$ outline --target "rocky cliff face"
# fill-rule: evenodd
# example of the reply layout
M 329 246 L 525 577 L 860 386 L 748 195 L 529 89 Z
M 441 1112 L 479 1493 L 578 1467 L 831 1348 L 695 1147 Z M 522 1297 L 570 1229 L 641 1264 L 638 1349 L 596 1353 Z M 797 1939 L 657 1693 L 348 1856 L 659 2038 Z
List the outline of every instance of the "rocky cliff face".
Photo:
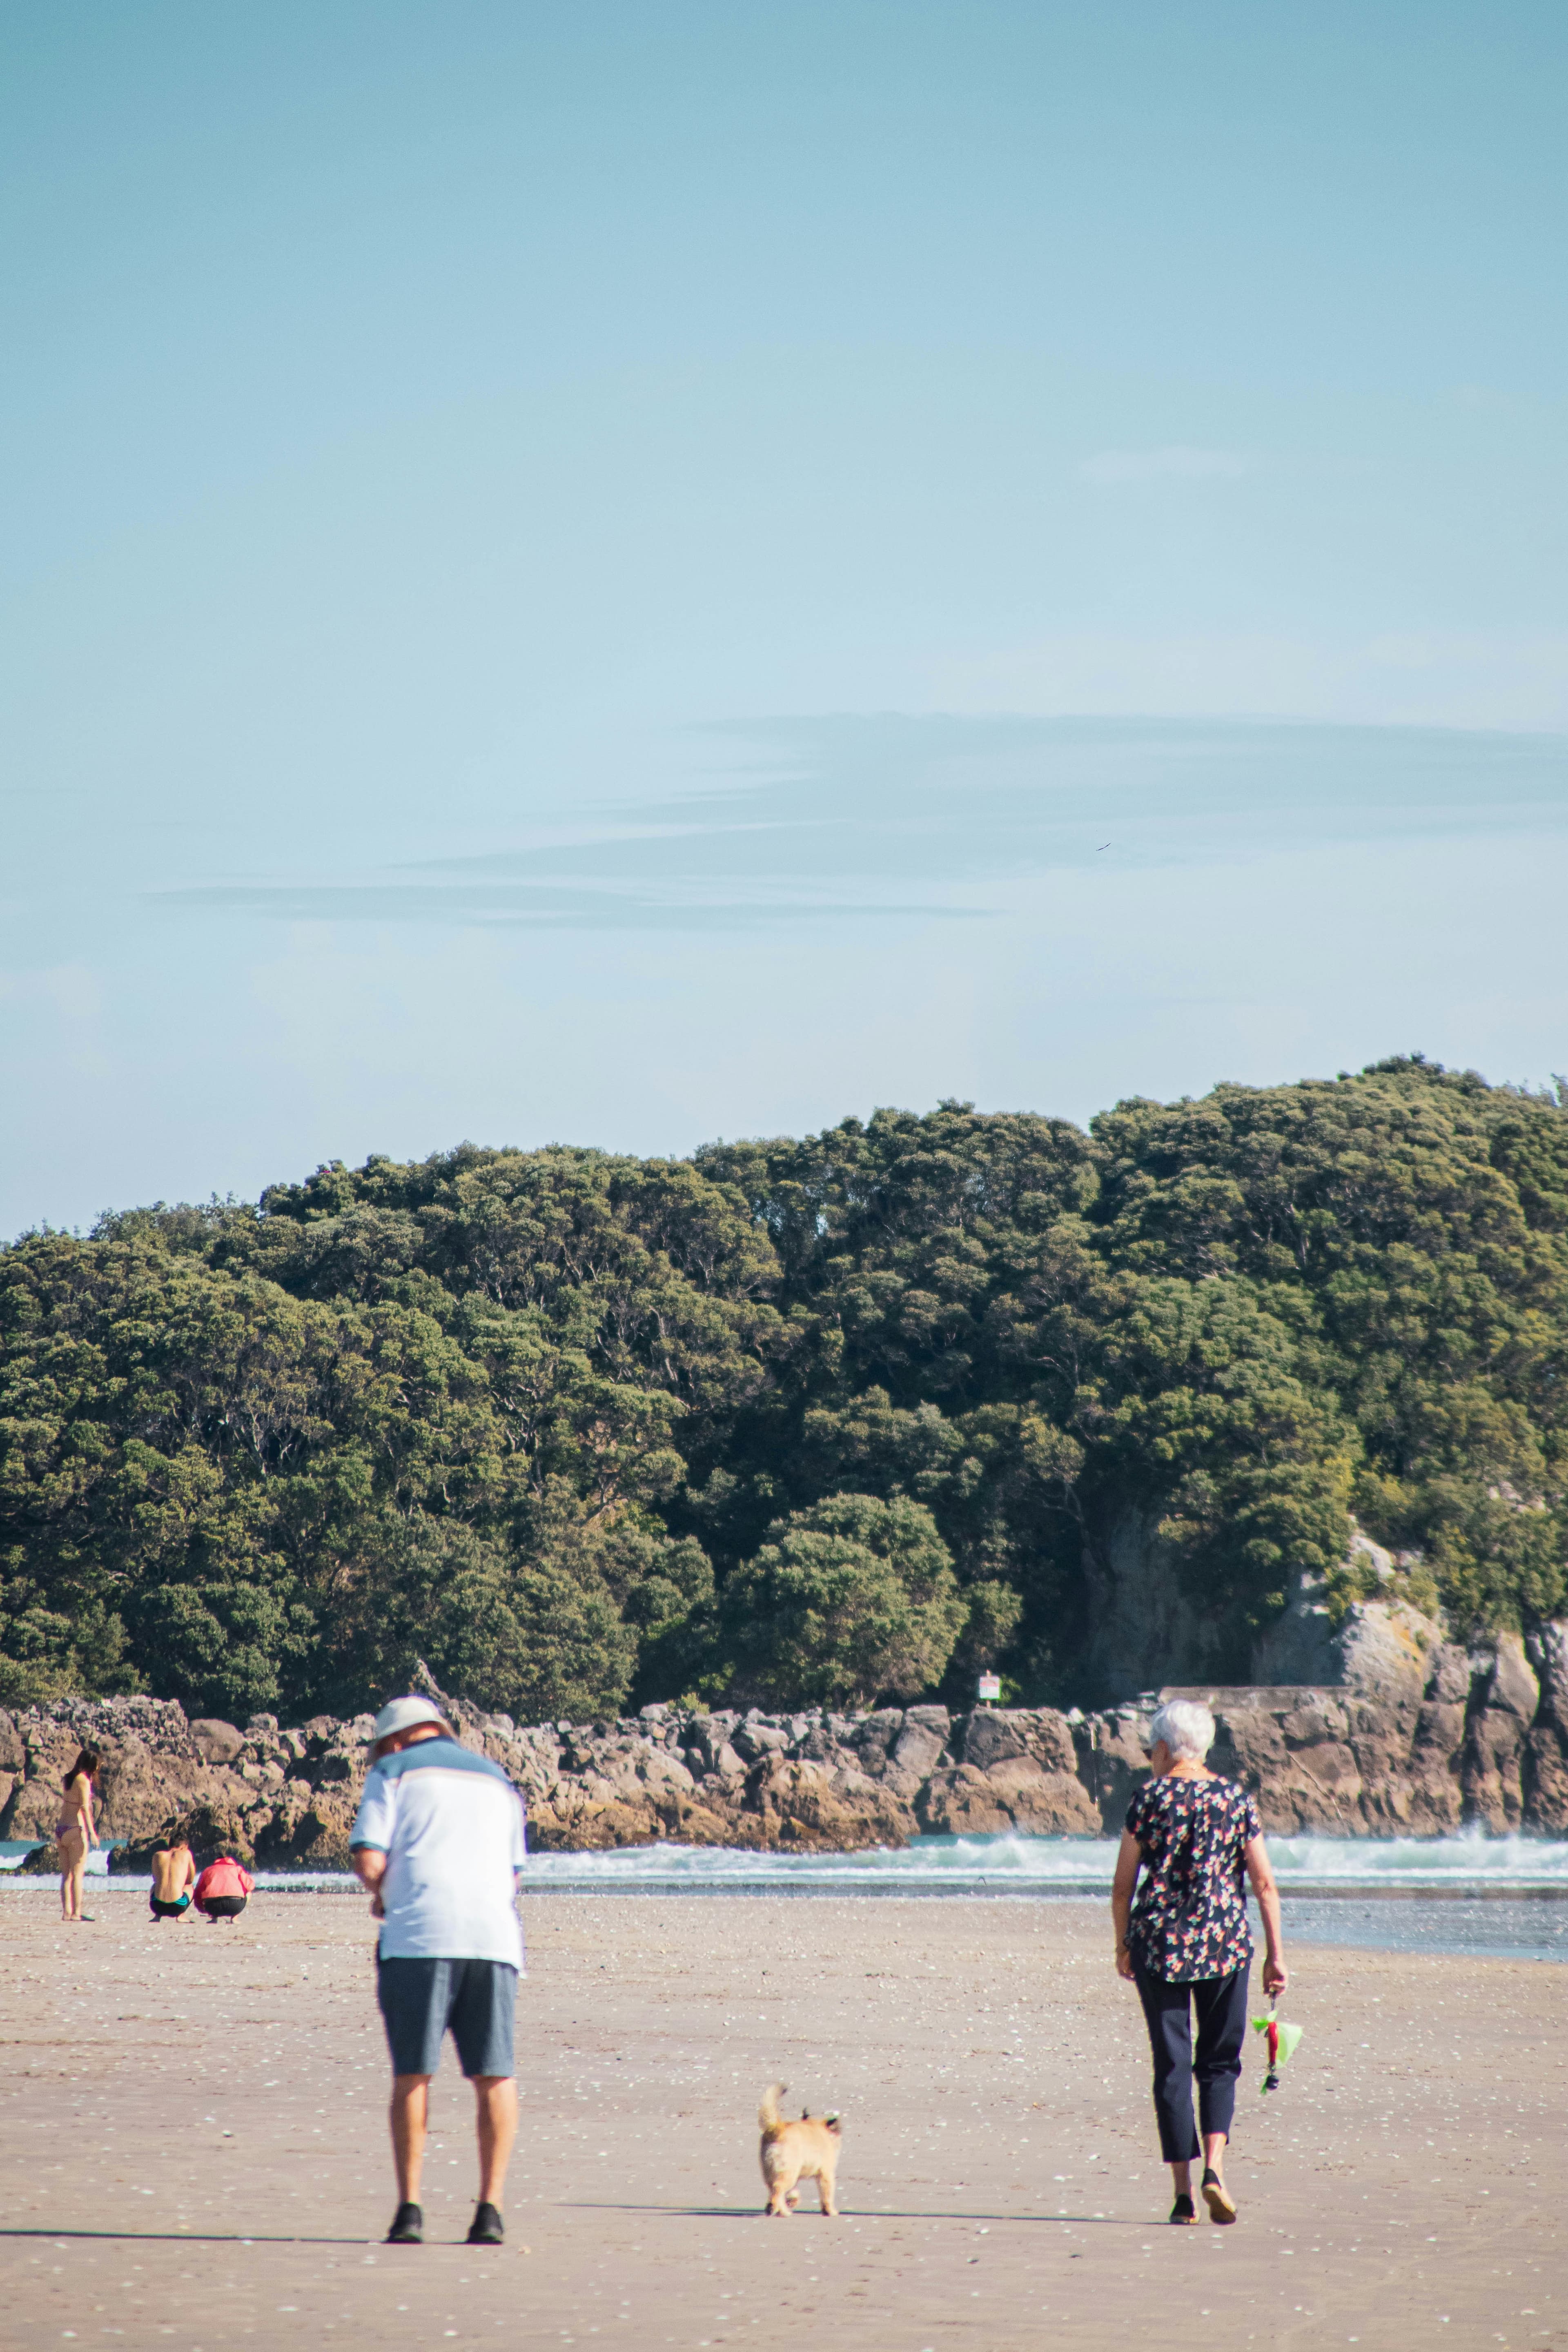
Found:
M 940 1706 L 782 1716 L 653 1706 L 620 1723 L 525 1727 L 447 1701 L 463 1741 L 501 1764 L 527 1799 L 534 1849 L 574 1852 L 662 1841 L 784 1852 L 897 1846 L 923 1832 L 1114 1835 L 1145 1762 L 1141 1736 L 1156 1695 L 1098 1714 L 980 1709 L 959 1717 Z M 1351 1611 L 1321 1660 L 1336 1679 L 1317 1685 L 1166 1687 L 1158 1696 L 1203 1696 L 1215 1708 L 1220 1735 L 1212 1761 L 1256 1791 L 1268 1830 L 1363 1836 L 1438 1834 L 1472 1821 L 1498 1833 L 1518 1828 L 1568 1834 L 1568 1624 L 1551 1626 L 1526 1649 L 1515 1640 L 1468 1654 L 1396 1605 L 1368 1602 Z M 321 1718 L 290 1728 L 260 1715 L 245 1727 L 187 1718 L 175 1703 L 135 1698 L 101 1702 L 69 1700 L 0 1717 L 0 1837 L 52 1839 L 63 1771 L 84 1742 L 103 1753 L 100 1809 L 104 1834 L 125 1844 L 116 1862 L 134 1869 L 177 1825 L 200 1854 L 226 1848 L 266 1868 L 347 1866 L 347 1840 L 366 1769 L 371 1717 Z

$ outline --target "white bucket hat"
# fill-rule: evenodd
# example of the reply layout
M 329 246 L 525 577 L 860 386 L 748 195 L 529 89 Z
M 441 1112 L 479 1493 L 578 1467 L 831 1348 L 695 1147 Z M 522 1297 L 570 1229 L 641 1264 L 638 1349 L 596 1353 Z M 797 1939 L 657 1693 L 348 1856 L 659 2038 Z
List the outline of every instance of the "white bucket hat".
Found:
M 438 1706 L 427 1697 L 411 1695 L 395 1697 L 384 1706 L 374 1719 L 372 1734 L 373 1745 L 378 1745 L 386 1738 L 417 1725 L 427 1723 L 447 1727 Z

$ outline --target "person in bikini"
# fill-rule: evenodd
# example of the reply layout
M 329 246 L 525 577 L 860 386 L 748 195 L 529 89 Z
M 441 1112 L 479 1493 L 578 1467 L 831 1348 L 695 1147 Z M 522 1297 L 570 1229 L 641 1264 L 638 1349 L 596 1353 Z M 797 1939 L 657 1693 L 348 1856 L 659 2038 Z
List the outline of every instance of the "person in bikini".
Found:
M 61 1866 L 60 1890 L 62 1916 L 67 1922 L 92 1924 L 92 1916 L 83 1912 L 83 1886 L 88 1857 L 94 1843 L 93 1783 L 100 1763 L 98 1752 L 83 1748 L 63 1780 L 64 1796 L 56 1834 Z
M 153 1884 L 149 1905 L 155 1922 L 182 1917 L 190 1907 L 197 1875 L 190 1847 L 177 1837 L 171 1844 L 155 1852 L 152 1863 Z

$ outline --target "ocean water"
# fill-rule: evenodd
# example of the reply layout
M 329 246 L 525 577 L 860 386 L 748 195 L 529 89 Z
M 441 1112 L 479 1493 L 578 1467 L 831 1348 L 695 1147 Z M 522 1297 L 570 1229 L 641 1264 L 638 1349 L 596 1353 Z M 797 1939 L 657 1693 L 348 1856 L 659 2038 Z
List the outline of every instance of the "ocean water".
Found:
M 1286 1932 L 1296 1938 L 1360 1948 L 1568 1961 L 1568 1841 L 1467 1832 L 1437 1839 L 1354 1840 L 1315 1836 L 1270 1839 L 1270 1852 L 1286 1904 Z M 667 1843 L 601 1853 L 534 1854 L 527 1867 L 524 1894 L 761 1895 L 1047 1899 L 1101 1898 L 1109 1892 L 1117 1850 L 1116 1841 L 1012 1835 L 926 1836 L 904 1849 L 847 1854 L 767 1854 Z M 347 1873 L 258 1872 L 258 1893 L 354 1895 L 358 1885 Z M 91 1857 L 95 1900 L 108 1894 L 147 1895 L 147 1877 L 108 1875 L 106 1853 Z M 7 1897 L 55 1892 L 54 1877 L 11 1879 Z M 0 1871 L 14 1870 L 29 1847 L 0 1843 Z
M 551 1853 L 533 1857 L 528 1874 L 536 1885 L 581 1891 L 678 1890 L 930 1894 L 1068 1894 L 1110 1891 L 1118 1841 L 1005 1834 L 990 1836 L 923 1836 L 906 1848 L 849 1854 L 755 1854 L 735 1850 L 659 1845 L 592 1853 Z M 1568 1897 L 1568 1841 L 1465 1833 L 1437 1840 L 1359 1840 L 1322 1837 L 1271 1838 L 1268 1847 L 1281 1888 L 1292 1893 L 1330 1889 L 1555 1892 Z

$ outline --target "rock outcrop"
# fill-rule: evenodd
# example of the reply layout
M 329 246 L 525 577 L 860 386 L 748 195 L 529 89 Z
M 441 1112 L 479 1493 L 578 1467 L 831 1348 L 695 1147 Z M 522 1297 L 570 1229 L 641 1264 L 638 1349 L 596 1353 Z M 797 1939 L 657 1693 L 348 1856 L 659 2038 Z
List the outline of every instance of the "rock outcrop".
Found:
M 1338 1647 L 1343 1679 L 1332 1685 L 1190 1689 L 1162 1696 L 1202 1696 L 1214 1709 L 1221 1736 L 1210 1760 L 1256 1790 L 1267 1830 L 1355 1835 L 1434 1835 L 1473 1822 L 1496 1834 L 1524 1829 L 1557 1835 L 1568 1828 L 1568 1626 L 1551 1626 L 1536 1646 L 1545 1672 L 1537 1674 L 1518 1637 L 1502 1637 L 1493 1648 L 1469 1653 L 1443 1640 L 1439 1629 L 1408 1611 L 1371 1601 L 1353 1608 Z
M 1201 1695 L 1215 1709 L 1220 1737 L 1212 1761 L 1255 1790 L 1268 1831 L 1362 1836 L 1437 1835 L 1471 1822 L 1489 1830 L 1568 1833 L 1568 1623 L 1468 1653 L 1399 1602 L 1356 1603 L 1315 1654 L 1333 1678 L 1315 1684 L 1173 1686 L 1101 1713 L 980 1708 L 963 1716 L 933 1705 L 850 1715 L 816 1709 L 787 1716 L 654 1706 L 624 1721 L 517 1727 L 510 1717 L 446 1702 L 460 1738 L 500 1764 L 525 1796 L 536 1851 L 582 1851 L 672 1842 L 769 1852 L 897 1847 L 923 1832 L 1115 1835 L 1146 1762 L 1142 1735 L 1158 1697 Z M 47 1867 L 65 1769 L 83 1743 L 102 1752 L 99 1816 L 120 1868 L 136 1869 L 178 1827 L 202 1857 L 225 1848 L 262 1868 L 343 1868 L 367 1763 L 371 1716 L 287 1727 L 263 1714 L 245 1727 L 186 1717 L 175 1703 L 141 1698 L 62 1701 L 0 1717 L 0 1837 L 39 1841 L 36 1867 Z

